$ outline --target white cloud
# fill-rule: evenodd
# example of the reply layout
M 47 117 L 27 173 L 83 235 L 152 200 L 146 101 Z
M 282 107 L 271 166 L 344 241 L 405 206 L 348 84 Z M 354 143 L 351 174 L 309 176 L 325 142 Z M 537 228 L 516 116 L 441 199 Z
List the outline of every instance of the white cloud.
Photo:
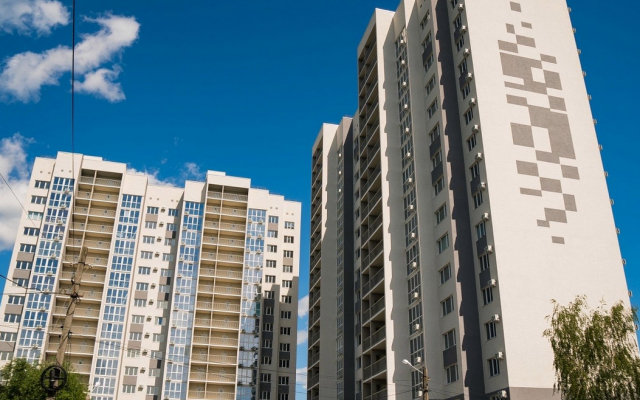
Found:
M 85 20 L 97 23 L 101 28 L 97 33 L 81 35 L 82 40 L 76 45 L 75 64 L 75 69 L 77 73 L 84 76 L 84 81 L 79 83 L 82 92 L 95 94 L 113 101 L 117 101 L 125 98 L 120 85 L 112 83 L 119 72 L 116 66 L 113 70 L 103 69 L 96 69 L 127 47 L 131 46 L 138 37 L 140 24 L 132 17 L 127 17 L 109 15 L 99 18 Z M 7 99 L 15 99 L 22 102 L 39 101 L 41 86 L 50 85 L 58 85 L 61 76 L 71 70 L 71 48 L 64 46 L 59 46 L 41 53 L 25 52 L 10 57 L 5 63 L 4 68 L 0 76 L 0 91 Z
M 184 180 L 200 180 L 204 179 L 205 173 L 201 171 L 199 165 L 193 162 L 185 163 L 181 172 L 181 175 Z
M 296 385 L 299 386 L 303 387 L 305 391 L 307 388 L 307 370 L 306 366 L 301 368 L 297 368 L 296 371 Z
M 304 330 L 298 330 L 297 333 L 297 344 L 299 345 L 307 342 L 308 338 L 308 330 L 306 329 L 302 329 Z
M 298 307 L 298 318 L 303 318 L 308 315 L 309 305 L 309 295 L 307 295 L 300 299 L 299 298 Z
M 159 170 L 149 171 L 146 170 L 142 171 L 137 170 L 133 168 L 127 168 L 127 173 L 130 174 L 144 175 L 148 177 L 148 184 L 151 185 L 159 186 L 174 187 L 178 187 L 171 179 L 162 181 L 158 178 Z
M 80 93 L 92 93 L 111 102 L 116 102 L 124 100 L 125 96 L 122 90 L 121 84 L 112 82 L 118 77 L 121 70 L 118 66 L 114 66 L 114 70 L 110 70 L 106 68 L 101 68 L 93 72 L 87 73 L 83 82 L 76 81 L 75 86 L 76 91 Z
M 8 182 L 11 188 L 21 203 L 24 203 L 29 185 L 30 166 L 27 162 L 27 154 L 25 148 L 32 140 L 24 137 L 19 134 L 15 134 L 11 137 L 0 140 L 0 172 Z M 1 179 L 0 181 L 0 222 L 0 251 L 12 249 L 16 238 L 16 234 L 23 211 L 22 207 L 9 188 Z
M 0 0 L 0 31 L 7 33 L 29 34 L 34 31 L 41 35 L 46 35 L 50 33 L 51 29 L 59 25 L 66 25 L 69 21 L 69 13 L 61 2 L 53 0 Z

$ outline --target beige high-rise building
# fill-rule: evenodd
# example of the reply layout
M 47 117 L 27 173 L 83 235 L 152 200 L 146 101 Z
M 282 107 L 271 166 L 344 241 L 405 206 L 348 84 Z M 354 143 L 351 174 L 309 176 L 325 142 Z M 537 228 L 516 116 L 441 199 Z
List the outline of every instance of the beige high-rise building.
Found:
M 175 399 L 251 400 L 261 398 L 287 400 L 295 398 L 295 376 L 301 204 L 250 186 L 250 180 L 209 171 L 204 182 L 187 181 L 183 188 L 156 186 L 144 175 L 128 172 L 125 164 L 105 161 L 100 158 L 60 152 L 56 159 L 36 158 L 15 246 L 0 310 L 4 320 L 0 333 L 0 358 L 3 364 L 18 356 L 33 362 L 54 359 L 59 347 L 72 283 L 80 281 L 80 300 L 74 312 L 65 359 L 90 387 L 92 400 L 125 400 L 143 396 L 146 400 Z M 82 247 L 88 248 L 85 271 L 80 277 L 73 274 Z
M 551 346 L 541 334 L 548 326 L 552 298 L 564 304 L 583 294 L 594 303 L 603 299 L 609 304 L 619 301 L 630 304 L 599 147 L 566 0 L 467 0 L 402 0 L 395 12 L 376 10 L 357 49 L 358 109 L 353 119 L 342 120 L 342 128 L 325 124 L 313 148 L 311 283 L 308 399 L 404 400 L 423 398 L 422 373 L 429 375 L 429 399 L 543 400 L 553 398 L 554 372 Z M 335 246 L 352 247 L 353 263 L 344 267 L 355 279 L 351 286 L 340 278 L 340 250 Z M 339 300 L 325 299 L 325 293 L 354 293 L 354 314 L 340 314 Z M 353 201 L 353 218 L 345 217 L 343 226 L 333 215 L 348 201 Z M 341 181 L 346 164 L 351 170 L 351 184 Z

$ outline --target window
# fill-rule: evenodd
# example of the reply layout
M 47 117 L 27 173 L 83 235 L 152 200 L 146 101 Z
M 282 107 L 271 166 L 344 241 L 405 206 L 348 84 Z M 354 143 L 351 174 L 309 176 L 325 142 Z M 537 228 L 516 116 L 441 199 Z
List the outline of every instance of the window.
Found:
M 489 286 L 483 289 L 482 288 L 482 293 L 484 305 L 486 305 L 492 302 L 493 300 L 493 293 L 492 288 L 493 287 Z
M 458 68 L 460 76 L 462 76 L 466 73 L 468 72 L 467 60 L 466 58 L 462 60 L 462 61 L 458 66 Z
M 160 393 L 160 387 L 156 386 L 147 386 L 147 395 L 159 395 Z
M 270 216 L 269 215 L 268 220 L 269 223 L 273 223 L 277 224 L 279 221 L 279 220 L 278 216 Z
M 471 151 L 477 144 L 477 135 L 478 134 L 474 133 L 467 139 L 467 143 L 468 151 Z
M 432 118 L 435 114 L 438 109 L 437 99 L 435 100 L 434 100 L 432 104 L 428 107 L 427 112 L 429 118 Z
M 291 221 L 285 221 L 285 229 L 294 229 L 295 227 L 295 223 Z
M 269 268 L 276 268 L 276 260 L 266 260 L 266 267 Z
M 153 236 L 143 236 L 143 243 L 148 244 L 153 244 L 155 240 Z
M 170 293 L 171 291 L 171 286 L 169 285 L 159 285 L 159 292 L 164 293 Z
M 142 315 L 132 315 L 132 321 L 130 321 L 134 324 L 143 324 L 144 322 L 144 316 Z
M 17 333 L 15 332 L 0 332 L 0 341 L 13 342 L 15 342 L 17 339 Z
M 444 339 L 444 348 L 445 350 L 455 346 L 456 342 L 455 329 L 453 329 L 442 335 Z
M 473 195 L 474 206 L 476 209 L 481 205 L 483 204 L 483 198 L 482 191 L 479 191 Z
M 265 365 L 271 365 L 272 363 L 272 358 L 267 356 L 263 356 L 262 360 L 262 364 Z
M 264 291 L 264 295 L 265 299 L 274 299 L 275 297 L 275 292 L 273 291 Z
M 272 348 L 272 340 L 270 339 L 263 339 L 262 346 L 264 348 Z
M 25 297 L 23 296 L 19 296 L 9 295 L 8 298 L 8 304 L 17 305 L 23 305 L 25 300 Z
M 445 202 L 435 213 L 436 225 L 437 225 L 443 221 L 446 217 L 447 215 L 447 211 L 446 204 Z
M 127 352 L 127 357 L 132 358 L 139 358 L 140 356 L 140 349 L 128 349 Z
M 288 359 L 280 359 L 279 362 L 279 367 L 282 368 L 289 368 L 290 366 L 290 360 Z
M 155 317 L 155 325 L 163 326 L 166 325 L 167 318 L 165 317 Z
M 141 266 L 139 267 L 138 268 L 138 274 L 143 275 L 150 275 L 151 271 L 151 268 L 149 267 L 145 267 Z
M 287 376 L 280 376 L 279 379 L 279 385 L 288 385 L 289 383 L 289 377 Z
M 46 181 L 35 180 L 35 188 L 45 189 L 49 189 L 50 185 L 50 182 Z
M 281 311 L 281 315 L 280 315 L 282 319 L 291 319 L 292 314 L 291 311 Z
M 35 253 L 36 247 L 35 245 L 29 244 L 21 244 L 19 250 L 21 252 L 31 253 Z
M 160 377 L 161 375 L 161 369 L 159 368 L 149 368 L 149 376 L 152 377 Z
M 260 382 L 270 383 L 271 381 L 271 374 L 265 373 L 261 373 L 260 376 Z
M 166 226 L 166 231 L 177 231 L 177 224 L 173 223 L 167 223 Z
M 438 254 L 440 254 L 444 252 L 449 246 L 449 238 L 448 233 L 437 240 L 437 244 Z
M 470 173 L 472 178 L 475 178 L 479 176 L 480 175 L 480 171 L 479 162 L 475 162 L 470 168 Z
M 277 253 L 277 246 L 275 245 L 267 245 L 267 252 L 273 253 Z
M 283 265 L 283 272 L 286 273 L 292 273 L 293 271 L 293 266 L 291 265 Z
M 127 366 L 126 368 L 125 366 L 125 372 L 124 374 L 128 376 L 136 376 L 138 373 L 138 368 L 136 367 L 131 367 Z
M 466 98 L 470 93 L 471 89 L 471 85 L 469 84 L 465 84 L 462 88 L 461 90 L 463 99 L 467 99 Z
M 135 385 L 131 385 L 123 384 L 123 388 L 122 392 L 126 394 L 131 394 L 135 393 Z
M 159 300 L 157 302 L 157 309 L 168 309 L 169 303 L 169 301 L 165 301 Z
M 282 286 L 285 288 L 292 288 L 292 280 L 283 280 L 282 282 Z
M 149 285 L 148 283 L 138 282 L 136 284 L 136 290 L 143 291 L 148 291 L 149 287 Z
M 480 261 L 481 272 L 489 268 L 490 267 L 490 263 L 489 254 L 486 253 L 479 257 Z
M 141 251 L 141 258 L 144 259 L 152 259 L 153 253 L 148 251 Z
M 292 296 L 281 296 L 282 303 L 286 303 L 288 304 L 292 303 Z
M 456 50 L 459 51 L 463 48 L 465 43 L 464 36 L 465 35 L 461 35 L 456 43 Z
M 267 233 L 267 237 L 273 238 L 277 238 L 278 236 L 278 231 L 274 230 L 268 230 Z
M 476 225 L 476 232 L 477 240 L 481 239 L 482 237 L 486 236 L 486 224 L 484 221 Z
M 272 332 L 273 330 L 273 324 L 271 323 L 263 323 L 263 331 L 268 332 Z
M 444 283 L 450 279 L 452 275 L 452 268 L 450 264 L 447 264 L 446 266 L 441 269 L 440 269 L 439 273 L 440 277 L 440 284 Z
M 280 393 L 279 398 L 279 400 L 289 400 L 289 394 L 287 393 Z
M 284 241 L 285 243 L 289 243 L 293 244 L 294 242 L 294 237 L 292 236 L 286 236 L 284 237 Z
M 43 213 L 41 212 L 29 211 L 28 214 L 28 219 L 32 220 L 36 220 L 38 221 L 42 220 L 43 216 Z
M 156 351 L 152 350 L 150 354 L 150 358 L 153 359 L 162 359 L 163 357 L 163 352 L 161 351 Z
M 26 227 L 28 228 L 24 228 L 23 235 L 28 236 L 38 236 L 40 231 L 39 229 L 30 227 Z
M 433 185 L 434 187 L 434 195 L 438 195 L 444 188 L 444 178 L 442 177 Z
M 172 270 L 168 269 L 161 269 L 161 276 L 164 277 L 172 277 Z
M 293 258 L 294 254 L 295 253 L 291 250 L 284 250 L 283 254 L 284 258 Z
M 31 270 L 33 265 L 32 262 L 22 261 L 17 261 L 16 265 L 16 269 Z
M 436 85 L 436 79 L 434 74 L 428 82 L 425 88 L 426 90 L 427 95 L 429 95 Z
M 425 28 L 428 23 L 430 19 L 430 11 L 427 11 L 427 12 L 423 18 L 420 23 L 420 26 L 422 30 Z
M 157 215 L 159 213 L 159 209 L 158 207 L 154 207 L 148 206 L 147 209 L 147 214 L 152 214 Z
M 449 384 L 457 381 L 458 379 L 458 373 L 457 364 L 455 364 L 445 368 L 446 376 L 446 380 L 447 384 Z
M 453 296 L 451 296 L 441 302 L 442 310 L 442 316 L 445 316 L 452 312 L 454 309 Z
M 26 288 L 28 284 L 28 279 L 26 278 L 14 278 L 12 281 L 12 286 L 15 286 L 22 287 Z
M 21 316 L 20 314 L 10 314 L 6 313 L 4 317 L 4 322 L 14 323 L 18 323 L 20 322 Z
M 485 323 L 486 336 L 486 340 L 490 340 L 496 337 L 497 335 L 497 331 L 496 324 L 494 321 L 490 321 L 492 322 Z
M 157 222 L 153 221 L 145 221 L 145 228 L 152 229 L 156 229 L 157 225 Z
M 178 210 L 176 209 L 168 209 L 168 216 L 177 216 L 178 214 Z
M 173 254 L 167 253 L 163 253 L 162 261 L 173 261 L 174 259 L 174 258 Z
M 455 8 L 456 4 L 457 6 L 458 0 L 450 0 L 451 5 L 454 10 Z
M 489 373 L 491 377 L 496 376 L 500 374 L 500 360 L 496 358 L 492 358 L 488 360 L 489 368 Z
M 474 118 L 473 109 L 471 106 L 464 114 L 464 116 L 465 124 L 468 125 L 473 119 Z
M 167 246 L 175 246 L 176 244 L 176 239 L 172 238 L 165 238 L 164 245 Z
M 287 336 L 291 335 L 291 328 L 289 327 L 280 327 L 280 333 L 281 335 L 285 335 Z
M 164 340 L 164 335 L 162 334 L 154 333 L 152 338 L 153 342 L 163 342 Z
M 431 160 L 432 164 L 432 171 L 434 170 L 441 164 L 442 160 L 442 151 L 440 150 L 439 149 Z
M 270 400 L 270 391 L 261 391 L 260 394 L 260 400 Z M 270 365 L 270 362 L 269 363 Z
M 268 283 L 275 283 L 276 281 L 276 277 L 273 275 L 265 275 L 265 282 Z
M 134 299 L 134 306 L 137 307 L 146 307 L 146 299 Z

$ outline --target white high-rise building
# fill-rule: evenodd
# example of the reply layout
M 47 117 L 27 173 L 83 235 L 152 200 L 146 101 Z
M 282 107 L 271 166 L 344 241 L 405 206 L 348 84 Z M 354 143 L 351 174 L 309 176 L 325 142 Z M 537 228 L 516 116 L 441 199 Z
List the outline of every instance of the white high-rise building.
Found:
M 0 333 L 0 358 L 4 364 L 15 356 L 37 361 L 54 359 L 59 347 L 72 283 L 80 281 L 80 301 L 75 309 L 65 359 L 90 387 L 93 400 L 133 399 L 144 395 L 146 400 L 191 399 L 252 400 L 258 398 L 294 400 L 301 204 L 250 186 L 250 180 L 209 171 L 204 182 L 187 181 L 184 188 L 153 186 L 145 175 L 129 173 L 124 163 L 107 162 L 100 158 L 60 152 L 56 159 L 36 158 L 25 205 L 27 213 L 21 219 L 0 311 L 4 319 Z M 88 248 L 87 268 L 81 277 L 73 274 L 82 247 Z
M 545 317 L 552 312 L 552 298 L 563 304 L 585 294 L 594 304 L 602 299 L 611 305 L 618 301 L 630 304 L 599 147 L 566 0 L 467 0 L 402 0 L 395 12 L 376 10 L 358 47 L 358 110 L 353 119 L 344 119 L 340 126 L 324 125 L 313 148 L 311 261 L 309 327 L 308 399 L 405 400 L 422 398 L 422 370 L 429 376 L 429 399 L 492 399 L 538 400 L 553 398 L 554 377 L 552 348 L 542 334 L 549 324 Z M 325 299 L 325 293 L 355 293 L 353 315 L 341 313 L 340 299 Z M 352 249 L 354 263 L 345 266 L 345 276 L 354 276 L 352 285 L 340 279 L 340 246 Z M 353 217 L 337 223 L 333 213 L 352 200 Z M 352 183 L 341 180 L 347 169 Z

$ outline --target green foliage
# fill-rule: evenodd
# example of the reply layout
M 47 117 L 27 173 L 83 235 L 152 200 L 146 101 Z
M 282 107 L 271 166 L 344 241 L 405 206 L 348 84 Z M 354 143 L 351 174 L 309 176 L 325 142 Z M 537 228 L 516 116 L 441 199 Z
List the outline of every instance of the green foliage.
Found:
M 1 370 L 2 380 L 0 384 L 0 400 L 46 400 L 47 394 L 45 390 L 41 387 L 40 380 L 41 372 L 50 364 L 30 364 L 24 359 L 14 359 Z M 65 367 L 68 372 L 67 385 L 56 394 L 56 400 L 85 400 L 87 397 L 87 386 L 80 380 L 79 376 Z
M 609 310 L 602 305 L 594 310 L 589 310 L 585 296 L 579 296 L 566 306 L 561 306 L 553 299 L 553 314 L 548 317 L 552 326 L 542 334 L 549 339 L 554 353 L 554 367 L 556 371 L 556 382 L 553 389 L 560 392 L 563 400 L 630 400 L 640 398 L 640 362 L 635 335 L 636 309 L 626 309 L 622 302 L 617 303 Z

